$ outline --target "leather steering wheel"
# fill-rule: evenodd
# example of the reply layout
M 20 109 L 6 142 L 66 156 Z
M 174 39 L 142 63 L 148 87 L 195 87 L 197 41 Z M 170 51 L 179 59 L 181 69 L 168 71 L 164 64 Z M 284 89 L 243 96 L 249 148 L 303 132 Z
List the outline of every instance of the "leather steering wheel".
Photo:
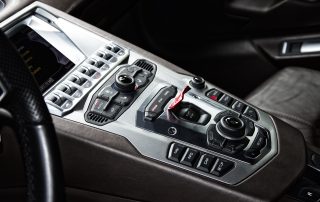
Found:
M 24 162 L 24 166 L 27 184 L 27 202 L 65 202 L 65 194 L 61 161 L 57 138 L 51 117 L 44 101 L 41 93 L 35 81 L 17 52 L 1 30 L 0 32 L 0 82 L 1 86 L 0 97 L 0 106 L 10 112 L 16 125 L 16 129 L 17 137 Z

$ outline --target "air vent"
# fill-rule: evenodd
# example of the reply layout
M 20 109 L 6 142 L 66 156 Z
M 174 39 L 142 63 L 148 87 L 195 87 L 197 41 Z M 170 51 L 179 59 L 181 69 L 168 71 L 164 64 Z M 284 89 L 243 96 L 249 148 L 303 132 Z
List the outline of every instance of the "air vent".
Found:
M 96 113 L 89 112 L 87 115 L 88 122 L 89 120 L 90 122 L 95 124 L 100 125 L 107 123 L 108 119 L 107 118 L 100 115 L 94 114 Z
M 146 60 L 138 60 L 133 64 L 144 69 L 150 72 L 154 72 L 153 71 L 155 67 L 156 66 L 152 63 Z

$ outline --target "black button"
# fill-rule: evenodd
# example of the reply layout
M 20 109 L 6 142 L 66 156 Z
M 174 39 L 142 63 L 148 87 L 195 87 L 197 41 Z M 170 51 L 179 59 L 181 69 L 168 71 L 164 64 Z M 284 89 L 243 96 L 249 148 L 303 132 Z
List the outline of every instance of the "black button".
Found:
M 181 161 L 181 163 L 185 165 L 190 166 L 192 167 L 196 161 L 199 154 L 199 151 L 195 150 L 196 149 L 187 148 L 187 149 Z
M 115 96 L 114 102 L 120 105 L 125 106 L 129 105 L 133 99 L 133 96 L 129 94 L 122 94 L 118 95 L 116 98 Z
M 202 77 L 198 76 L 194 77 L 193 78 L 190 82 L 189 82 L 191 86 L 197 89 L 201 89 L 205 88 L 205 81 Z
M 244 138 L 244 139 L 237 141 L 228 140 L 225 144 L 223 150 L 225 152 L 230 154 L 234 154 L 239 152 L 243 150 L 248 144 L 249 143 L 249 139 L 248 138 Z
M 231 102 L 232 104 L 233 98 L 228 95 L 224 95 L 219 101 L 219 103 L 220 103 L 226 106 L 230 106 Z
M 92 106 L 91 111 L 97 114 L 102 114 L 107 107 L 109 103 L 110 102 L 97 98 L 94 102 Z
M 115 53 L 116 53 L 120 51 L 120 48 L 119 47 L 115 47 L 111 50 Z
M 249 150 L 245 152 L 245 156 L 248 158 L 249 158 L 253 159 L 258 157 L 260 154 L 260 150 L 249 149 Z
M 145 118 L 148 120 L 152 121 L 162 113 L 165 106 L 169 101 L 171 99 L 175 96 L 177 91 L 175 87 L 171 86 L 172 87 L 168 87 L 161 89 L 154 99 L 151 101 L 145 110 Z
M 255 150 L 259 150 L 259 151 L 263 148 L 264 148 L 267 143 L 267 137 L 264 131 L 262 130 L 264 129 L 259 129 L 259 131 L 257 135 L 250 148 L 251 149 Z
M 207 94 L 207 98 L 208 96 L 211 100 L 218 101 L 220 99 L 223 94 L 223 93 L 216 89 L 214 89 L 210 90 Z
M 121 109 L 121 106 L 120 106 L 116 104 L 112 104 L 110 105 L 109 105 L 105 111 L 104 111 L 102 115 L 103 115 L 108 118 L 110 119 L 114 119 Z
M 246 136 L 251 136 L 253 135 L 255 130 L 255 126 L 253 122 L 253 121 L 250 120 L 246 118 L 243 117 L 241 118 L 245 124 L 245 132 Z
M 179 113 L 179 117 L 185 120 L 192 122 L 197 123 L 200 117 L 200 113 L 199 110 L 198 110 L 193 107 L 189 107 L 191 106 L 184 108 L 180 109 Z
M 215 116 L 214 120 L 216 123 L 220 121 L 222 117 L 226 116 L 230 116 L 237 117 L 239 116 L 235 113 L 231 111 L 223 111 L 221 112 Z
M 241 113 L 244 111 L 245 107 L 246 107 L 248 106 L 243 103 L 239 101 L 237 101 L 233 104 L 232 109 L 233 109 L 238 112 Z
M 152 76 L 152 73 L 148 71 L 144 70 L 143 71 L 138 74 L 141 74 L 145 76 L 148 77 Z
M 216 130 L 216 129 L 215 125 L 211 125 L 208 130 L 207 133 L 207 140 L 208 146 L 212 147 L 216 149 L 222 149 L 222 146 L 223 148 L 225 141 L 226 143 L 226 139 L 221 136 Z
M 176 162 L 180 162 L 182 156 L 186 147 L 183 145 L 175 143 L 172 143 L 169 150 L 168 159 L 169 159 Z
M 106 86 L 108 87 L 103 88 L 98 95 L 99 98 L 102 98 L 108 101 L 109 101 L 115 96 L 118 94 L 118 91 L 114 89 L 110 86 Z
M 141 74 L 138 74 L 135 78 L 135 82 L 138 88 L 140 88 L 146 85 L 148 80 L 147 77 Z
M 320 195 L 319 192 L 318 192 L 311 188 L 303 188 L 300 193 L 299 195 L 304 199 L 305 199 L 309 202 L 309 201 L 312 202 L 316 202 L 320 199 Z
M 217 176 L 221 176 L 225 174 L 229 171 L 234 167 L 234 163 L 230 161 L 224 159 L 218 158 L 217 162 L 215 163 L 214 167 L 210 173 L 212 173 L 212 174 Z
M 150 112 L 146 111 L 144 114 L 145 118 L 145 120 L 152 121 L 156 118 L 158 117 L 158 113 Z
M 258 120 L 258 116 L 256 110 L 251 107 L 249 107 L 245 110 L 244 115 L 254 120 Z
M 197 169 L 201 170 L 205 172 L 209 173 L 209 172 L 211 169 L 215 162 L 216 157 L 210 156 L 206 154 L 205 154 L 203 155 L 202 155 L 197 166 Z

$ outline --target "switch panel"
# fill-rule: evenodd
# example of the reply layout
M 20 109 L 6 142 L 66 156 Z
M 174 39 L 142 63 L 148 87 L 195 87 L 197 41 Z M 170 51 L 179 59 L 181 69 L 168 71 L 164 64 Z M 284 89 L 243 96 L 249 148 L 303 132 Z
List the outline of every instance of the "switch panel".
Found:
M 91 89 L 97 84 L 115 67 L 121 63 L 129 55 L 129 51 L 111 42 L 110 42 L 97 50 L 92 56 L 87 59 L 80 65 L 73 70 L 65 79 L 61 79 L 59 83 L 45 95 L 45 100 L 48 105 L 49 111 L 53 114 L 60 116 L 62 116 L 72 112 L 72 110 Z M 119 50 L 115 53 L 106 47 L 117 47 Z M 107 59 L 104 57 L 99 57 L 100 54 L 103 54 L 100 56 L 111 56 Z M 53 97 L 58 97 L 57 100 Z
M 90 104 L 88 110 L 85 114 L 85 118 L 87 122 L 97 125 L 104 125 L 117 119 L 133 102 L 144 90 L 147 86 L 153 79 L 155 75 L 156 71 L 156 66 L 152 63 L 148 61 L 143 60 L 143 64 L 147 64 L 152 66 L 152 69 L 148 68 L 147 70 L 142 67 L 137 66 L 140 60 L 138 60 L 131 65 L 125 65 L 121 66 L 117 72 L 106 82 L 103 85 L 94 95 Z M 158 99 L 156 105 L 151 107 L 153 108 L 160 106 L 162 101 Z M 165 100 L 165 96 L 169 96 L 169 91 L 164 91 L 164 96 L 161 100 Z M 141 85 L 140 80 L 142 77 L 145 81 L 144 85 Z

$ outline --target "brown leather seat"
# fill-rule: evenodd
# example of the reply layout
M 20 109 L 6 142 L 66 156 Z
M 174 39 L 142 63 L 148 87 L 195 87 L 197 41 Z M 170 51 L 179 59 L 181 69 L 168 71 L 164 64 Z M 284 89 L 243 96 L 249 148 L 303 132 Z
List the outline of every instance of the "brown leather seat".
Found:
M 269 79 L 249 95 L 247 99 L 248 102 L 270 113 L 295 127 L 302 132 L 307 142 L 315 146 L 320 147 L 320 71 L 317 71 L 303 68 L 293 67 L 289 67 L 282 70 Z

